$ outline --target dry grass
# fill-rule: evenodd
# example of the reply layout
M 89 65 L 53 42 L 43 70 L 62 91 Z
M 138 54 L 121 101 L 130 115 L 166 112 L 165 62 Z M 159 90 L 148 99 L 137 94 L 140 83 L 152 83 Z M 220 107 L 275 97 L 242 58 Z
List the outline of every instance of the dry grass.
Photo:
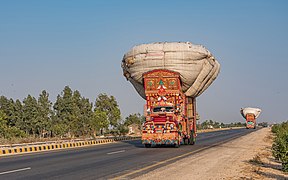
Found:
M 248 161 L 251 163 L 259 165 L 264 165 L 263 161 L 261 159 L 260 155 L 256 154 L 258 155 L 256 155 L 251 159 Z

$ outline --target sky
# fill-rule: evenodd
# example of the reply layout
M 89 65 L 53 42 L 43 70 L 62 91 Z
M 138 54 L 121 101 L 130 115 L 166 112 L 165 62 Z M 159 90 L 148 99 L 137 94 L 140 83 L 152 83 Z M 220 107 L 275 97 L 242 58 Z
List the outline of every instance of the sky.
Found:
M 200 121 L 211 120 L 226 123 L 244 121 L 240 113 L 240 107 L 258 107 L 263 110 L 257 122 L 279 123 L 288 120 L 288 80 L 288 60 L 288 1 L 282 0 L 204 0 L 198 1 L 176 0 L 147 0 L 143 1 L 127 0 L 83 0 L 26 0 L 0 0 L 0 95 L 9 98 L 23 100 L 29 94 L 37 98 L 43 89 L 50 93 L 50 101 L 55 102 L 57 95 L 61 93 L 66 85 L 73 90 L 77 90 L 93 103 L 101 92 L 114 96 L 119 104 L 123 119 L 133 112 L 143 114 L 144 101 L 122 74 L 121 63 L 123 55 L 136 45 L 144 43 L 161 42 L 188 42 L 204 45 L 216 58 L 221 65 L 221 71 L 217 78 L 207 90 L 197 98 L 197 110 L 201 117 Z

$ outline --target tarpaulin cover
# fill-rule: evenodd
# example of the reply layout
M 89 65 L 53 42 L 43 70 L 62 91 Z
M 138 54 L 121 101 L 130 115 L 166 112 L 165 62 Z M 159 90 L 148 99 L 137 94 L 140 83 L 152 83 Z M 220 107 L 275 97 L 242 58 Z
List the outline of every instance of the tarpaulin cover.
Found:
M 261 109 L 257 108 L 248 107 L 244 108 L 241 108 L 240 111 L 241 115 L 245 118 L 247 117 L 245 116 L 249 113 L 254 114 L 255 118 L 258 118 L 261 112 Z
M 145 99 L 145 94 L 143 84 L 143 74 L 152 70 L 159 69 L 165 69 L 181 73 L 182 90 L 187 96 L 196 97 L 203 93 L 211 84 L 216 78 L 220 70 L 220 65 L 210 52 L 202 45 L 195 45 L 189 42 L 165 42 L 161 43 L 142 44 L 135 46 L 124 55 L 122 62 L 123 74 L 132 84 L 138 93 Z

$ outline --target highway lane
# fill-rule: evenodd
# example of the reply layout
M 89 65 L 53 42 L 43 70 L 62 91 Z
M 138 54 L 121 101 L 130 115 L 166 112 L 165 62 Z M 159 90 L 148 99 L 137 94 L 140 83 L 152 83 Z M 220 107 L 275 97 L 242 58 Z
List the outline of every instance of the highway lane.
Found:
M 68 149 L 13 156 L 1 157 L 0 160 L 0 179 L 84 179 L 113 179 L 111 178 L 129 179 L 133 178 L 169 163 L 173 162 L 209 148 L 242 136 L 251 132 L 256 131 L 251 129 L 237 129 L 233 130 L 218 131 L 198 134 L 196 145 L 183 145 L 179 148 L 167 147 L 146 148 L 141 144 L 140 140 L 128 141 L 73 149 Z

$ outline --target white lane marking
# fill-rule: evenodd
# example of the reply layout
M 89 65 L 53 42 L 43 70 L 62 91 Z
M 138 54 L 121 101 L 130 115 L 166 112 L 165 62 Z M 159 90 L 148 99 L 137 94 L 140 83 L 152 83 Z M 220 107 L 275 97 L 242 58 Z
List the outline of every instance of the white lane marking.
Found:
M 107 155 L 115 154 L 120 153 L 122 153 L 126 151 L 124 150 L 120 150 L 122 151 L 118 151 L 107 153 Z
M 30 170 L 31 168 L 32 167 L 28 167 L 26 168 L 18 169 L 4 172 L 0 172 L 0 175 L 12 173 L 21 171 Z

